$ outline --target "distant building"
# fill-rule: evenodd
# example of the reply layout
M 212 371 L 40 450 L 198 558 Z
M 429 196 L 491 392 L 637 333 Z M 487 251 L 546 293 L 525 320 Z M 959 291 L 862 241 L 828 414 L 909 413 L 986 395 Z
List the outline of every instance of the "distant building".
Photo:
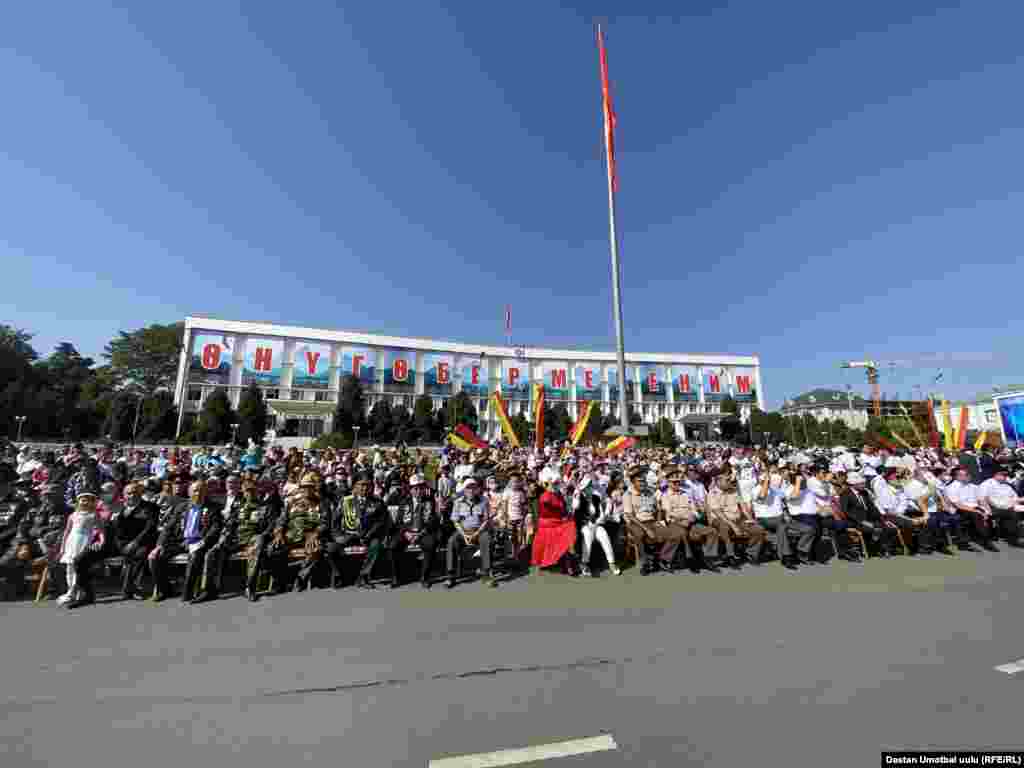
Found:
M 874 413 L 872 401 L 858 394 L 848 391 L 826 388 L 817 388 L 785 401 L 781 413 L 785 416 L 799 416 L 810 415 L 819 420 L 829 419 L 842 421 L 847 427 L 854 429 L 863 429 L 867 427 L 869 418 Z M 880 403 L 882 416 L 904 416 L 907 411 L 912 414 L 921 412 L 922 401 L 882 399 Z
M 999 387 L 968 400 L 950 401 L 951 420 L 954 427 L 958 427 L 960 423 L 961 413 L 966 408 L 968 415 L 968 430 L 1000 432 L 1000 421 L 999 410 L 994 398 L 1012 393 L 1024 391 L 1024 384 L 1005 387 Z M 941 405 L 943 398 L 941 394 L 936 394 L 935 398 L 937 417 L 941 419 Z

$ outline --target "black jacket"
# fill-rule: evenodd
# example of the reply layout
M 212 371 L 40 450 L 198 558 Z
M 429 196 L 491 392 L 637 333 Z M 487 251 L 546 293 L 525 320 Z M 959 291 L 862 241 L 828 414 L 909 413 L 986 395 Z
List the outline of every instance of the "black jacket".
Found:
M 840 508 L 845 517 L 850 521 L 856 523 L 867 522 L 878 525 L 881 521 L 881 515 L 871 496 L 867 490 L 861 490 L 858 495 L 851 488 L 847 488 L 840 497 Z
M 132 511 L 125 507 L 110 521 L 112 537 L 120 548 L 131 544 L 136 546 L 155 540 L 160 513 L 157 504 L 143 500 Z

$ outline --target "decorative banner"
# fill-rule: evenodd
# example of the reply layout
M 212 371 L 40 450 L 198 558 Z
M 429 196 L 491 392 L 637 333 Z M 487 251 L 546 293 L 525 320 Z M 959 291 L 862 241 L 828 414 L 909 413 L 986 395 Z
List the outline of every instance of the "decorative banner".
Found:
M 329 387 L 329 374 L 331 350 L 330 345 L 310 342 L 299 341 L 295 344 L 293 375 L 293 387 L 324 389 Z
M 755 402 L 757 394 L 755 384 L 754 367 L 735 367 L 730 370 L 731 387 L 733 399 L 738 402 Z
M 999 412 L 1004 439 L 1008 447 L 1021 447 L 1024 436 L 1024 395 L 1013 395 L 1011 396 L 1001 396 L 995 399 Z
M 383 377 L 384 387 L 386 391 L 402 393 L 412 393 L 415 388 L 415 353 L 407 350 L 393 350 L 389 349 L 384 351 L 384 366 Z
M 515 448 L 519 448 L 520 444 L 517 436 L 511 425 L 500 393 L 496 391 L 492 396 L 492 400 L 494 404 L 494 409 L 502 429 L 511 446 Z
M 587 426 L 596 405 L 595 401 L 590 401 L 587 405 L 581 416 L 576 423 L 571 434 L 571 444 L 575 446 L 586 432 Z
M 668 374 L 665 366 L 649 364 L 644 364 L 639 367 L 641 384 L 641 391 L 645 401 L 656 402 L 667 400 Z
M 577 401 L 590 401 L 602 399 L 602 390 L 600 374 L 601 374 L 600 367 L 590 366 L 577 366 L 574 371 Z
M 501 360 L 501 395 L 507 400 L 528 400 L 530 396 L 530 388 L 528 380 L 528 366 L 524 361 L 512 359 Z
M 541 382 L 536 382 L 533 386 L 532 404 L 531 405 L 535 420 L 535 447 L 542 450 L 544 443 L 544 409 L 545 405 L 544 386 Z
M 722 368 L 705 368 L 703 371 L 703 378 L 704 398 L 706 402 L 720 402 L 725 399 L 727 392 L 727 381 Z
M 447 439 L 448 443 L 459 450 L 468 452 L 472 450 L 473 446 L 454 432 L 448 434 Z
M 981 450 L 985 444 L 988 435 L 988 431 L 982 431 L 979 436 L 976 440 L 974 444 L 974 450 L 977 451 Z
M 487 397 L 489 390 L 486 365 L 481 363 L 478 358 L 463 362 L 460 373 L 461 377 L 461 390 L 470 396 Z
M 430 353 L 423 356 L 425 370 L 424 374 L 425 390 L 426 394 L 448 395 L 452 394 L 452 382 L 454 375 L 454 361 L 452 355 Z
M 478 436 L 465 424 L 458 424 L 454 431 L 457 435 L 470 444 L 475 448 L 488 448 L 489 444 Z
M 542 366 L 545 397 L 552 400 L 567 400 L 569 396 L 568 373 L 568 368 L 565 363 L 555 362 L 544 362 Z
M 637 442 L 633 437 L 621 436 L 610 442 L 606 447 L 604 452 L 605 456 L 612 456 L 625 451 L 632 447 Z
M 680 365 L 670 367 L 670 374 L 672 378 L 673 394 L 675 402 L 698 401 L 699 397 L 698 388 L 698 372 L 696 366 L 688 366 Z
M 934 401 L 930 398 L 927 402 L 928 408 L 928 413 L 930 440 L 930 446 L 937 449 L 940 445 L 940 441 L 934 405 Z
M 242 375 L 242 385 L 246 386 L 254 382 L 264 385 L 276 386 L 280 384 L 284 359 L 284 343 L 283 339 L 259 338 L 248 338 L 246 345 Z
M 953 427 L 952 425 L 950 405 L 949 401 L 944 400 L 942 403 L 942 411 L 944 426 L 944 448 L 947 450 L 954 450 L 954 445 Z
M 235 340 L 233 336 L 200 332 L 192 336 L 192 351 L 190 363 L 190 380 L 199 383 L 229 385 L 232 365 L 232 352 Z
M 363 347 L 347 347 L 342 347 L 340 369 L 341 377 L 349 375 L 355 376 L 363 384 L 374 384 L 376 380 L 376 351 Z
M 966 405 L 961 406 L 960 419 L 960 425 L 957 434 L 957 445 L 958 449 L 963 450 L 966 446 L 966 441 L 969 422 L 969 411 Z

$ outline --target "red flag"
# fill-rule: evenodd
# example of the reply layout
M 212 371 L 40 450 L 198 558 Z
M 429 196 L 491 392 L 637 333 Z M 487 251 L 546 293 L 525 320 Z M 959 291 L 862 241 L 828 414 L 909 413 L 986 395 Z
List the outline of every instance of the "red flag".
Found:
M 614 192 L 618 192 L 618 180 L 615 161 L 615 151 L 614 136 L 617 119 L 613 108 L 609 82 L 607 58 L 603 35 L 600 26 L 598 26 L 597 35 L 599 54 L 604 122 L 604 129 L 609 178 Z

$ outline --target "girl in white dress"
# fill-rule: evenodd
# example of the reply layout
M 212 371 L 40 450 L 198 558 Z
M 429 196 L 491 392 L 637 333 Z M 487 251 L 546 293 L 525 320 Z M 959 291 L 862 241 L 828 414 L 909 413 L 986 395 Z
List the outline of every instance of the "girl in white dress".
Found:
M 84 490 L 77 495 L 75 511 L 68 517 L 60 560 L 66 566 L 68 591 L 57 599 L 58 604 L 63 605 L 71 601 L 76 595 L 76 579 L 74 565 L 75 558 L 88 549 L 92 543 L 100 522 L 96 511 L 97 497 L 95 493 Z

